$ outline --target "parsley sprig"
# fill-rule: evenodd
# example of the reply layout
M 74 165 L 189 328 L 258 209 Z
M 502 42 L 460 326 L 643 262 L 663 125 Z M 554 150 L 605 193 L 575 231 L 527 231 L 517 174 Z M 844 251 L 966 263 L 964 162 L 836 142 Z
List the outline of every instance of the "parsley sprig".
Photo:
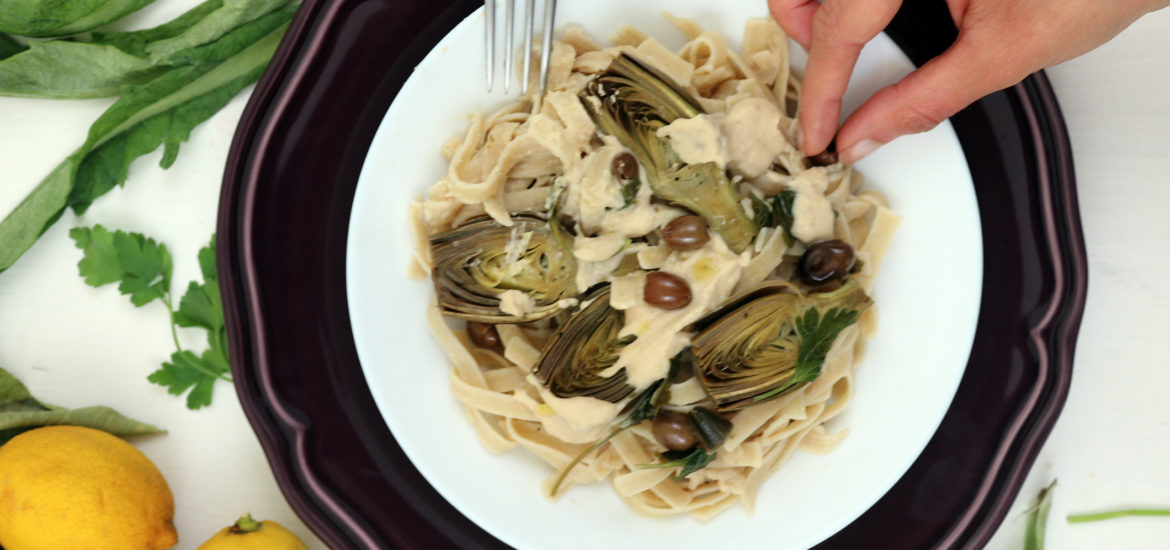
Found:
M 827 355 L 834 341 L 841 331 L 856 322 L 859 312 L 853 309 L 835 308 L 829 310 L 822 316 L 817 308 L 811 308 L 802 316 L 795 317 L 795 331 L 800 341 L 800 346 L 797 357 L 797 361 L 793 377 L 786 383 L 768 392 L 755 397 L 756 401 L 763 400 L 778 394 L 799 383 L 810 382 L 816 379 L 820 373 Z
M 216 380 L 231 382 L 225 324 L 215 265 L 215 238 L 197 253 L 204 283 L 190 282 L 176 309 L 171 288 L 173 265 L 172 257 L 166 246 L 139 233 L 130 233 L 119 230 L 112 232 L 98 224 L 92 228 L 78 227 L 70 231 L 70 236 L 85 255 L 78 264 L 79 273 L 90 286 L 99 287 L 116 282 L 121 293 L 129 296 L 136 308 L 157 301 L 167 308 L 175 351 L 160 368 L 148 376 L 149 381 L 167 388 L 169 393 L 176 395 L 187 393 L 187 407 L 194 410 L 211 404 Z M 207 331 L 208 348 L 198 354 L 182 346 L 178 337 L 178 327 L 198 327 Z

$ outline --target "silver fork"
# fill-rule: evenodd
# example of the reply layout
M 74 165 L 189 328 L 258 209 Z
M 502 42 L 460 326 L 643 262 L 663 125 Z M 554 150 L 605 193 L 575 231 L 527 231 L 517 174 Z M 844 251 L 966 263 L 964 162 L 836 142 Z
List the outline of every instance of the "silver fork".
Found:
M 555 15 L 556 0 L 545 0 L 544 5 L 539 74 L 540 90 L 542 94 L 546 91 Z M 496 0 L 485 0 L 485 20 L 486 82 L 488 92 L 492 91 L 496 65 L 495 58 Z M 531 55 L 533 42 L 535 13 L 535 0 L 525 0 L 524 26 L 522 67 L 523 75 L 520 80 L 521 94 L 527 94 L 531 71 Z M 511 79 L 514 43 L 513 38 L 514 0 L 504 0 L 504 15 L 503 68 L 504 73 L 503 90 L 508 94 Z

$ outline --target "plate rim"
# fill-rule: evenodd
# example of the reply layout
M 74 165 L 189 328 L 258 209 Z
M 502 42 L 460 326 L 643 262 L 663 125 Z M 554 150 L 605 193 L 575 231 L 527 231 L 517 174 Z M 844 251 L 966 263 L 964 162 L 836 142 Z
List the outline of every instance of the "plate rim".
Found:
M 224 176 L 217 227 L 221 243 L 217 252 L 237 393 L 286 497 L 296 512 L 331 547 L 380 548 L 462 544 L 469 541 L 452 537 L 431 539 L 429 543 L 384 534 L 321 475 L 322 461 L 329 459 L 310 445 L 321 429 L 280 386 L 279 367 L 270 358 L 284 343 L 269 334 L 268 302 L 256 273 L 263 263 L 253 239 L 259 222 L 257 195 L 275 183 L 262 174 L 278 159 L 280 131 L 300 114 L 293 109 L 294 97 L 305 92 L 313 76 L 319 76 L 337 47 L 355 47 L 360 40 L 351 36 L 346 44 L 337 44 L 337 32 L 361 7 L 353 0 L 306 0 L 288 31 L 285 39 L 249 101 L 233 139 Z M 1029 330 L 1029 337 L 1043 357 L 1038 366 L 1041 375 L 1020 414 L 994 468 L 984 477 L 979 495 L 939 541 L 940 545 L 981 545 L 996 531 L 1067 397 L 1076 334 L 1083 311 L 1087 278 L 1087 267 L 1076 202 L 1071 148 L 1054 94 L 1044 74 L 1036 74 L 1005 93 L 1015 96 L 1031 131 L 1043 203 L 1044 223 L 1057 281 L 1047 312 Z M 336 347 L 354 346 L 340 330 L 323 344 Z M 374 133 L 357 137 L 358 165 Z M 453 0 L 444 13 L 469 9 L 478 3 Z M 333 365 L 347 354 L 336 349 L 322 349 Z M 908 13 L 925 13 L 921 2 L 907 1 Z M 385 426 L 365 426 L 367 432 L 387 432 Z M 917 65 L 924 54 L 906 51 Z M 337 304 L 316 304 L 336 314 Z M 345 289 L 338 292 L 344 311 Z M 373 86 L 385 92 L 386 82 Z M 373 403 L 367 388 L 362 396 Z M 404 3 L 416 7 L 427 2 Z M 338 216 L 348 219 L 348 210 Z

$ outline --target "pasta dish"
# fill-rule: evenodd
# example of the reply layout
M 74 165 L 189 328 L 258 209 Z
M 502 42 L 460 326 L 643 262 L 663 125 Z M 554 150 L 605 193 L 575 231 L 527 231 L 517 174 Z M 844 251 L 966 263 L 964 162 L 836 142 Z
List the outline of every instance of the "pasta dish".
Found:
M 807 158 L 794 146 L 801 84 L 789 64 L 788 39 L 772 20 L 747 21 L 740 51 L 730 49 L 725 39 L 687 19 L 670 19 L 690 39 L 677 53 L 632 28 L 622 28 L 608 47 L 576 28 L 564 29 L 552 50 L 547 89 L 488 115 L 472 114 L 467 131 L 442 145 L 448 173 L 410 207 L 417 238 L 415 268 L 434 282 L 436 296 L 427 323 L 452 362 L 451 388 L 489 452 L 523 448 L 551 466 L 542 491 L 555 499 L 576 485 L 607 480 L 632 509 L 654 517 L 685 513 L 706 520 L 740 501 L 750 512 L 761 483 L 795 451 L 829 452 L 848 434 L 825 425 L 846 407 L 853 393 L 853 374 L 877 321 L 869 290 L 899 220 L 879 193 L 861 189 L 862 177 L 830 152 Z

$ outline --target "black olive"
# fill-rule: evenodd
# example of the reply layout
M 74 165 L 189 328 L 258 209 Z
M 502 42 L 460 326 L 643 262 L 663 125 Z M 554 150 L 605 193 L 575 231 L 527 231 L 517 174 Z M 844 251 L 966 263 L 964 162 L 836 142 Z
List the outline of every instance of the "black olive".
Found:
M 663 232 L 663 241 L 671 248 L 684 251 L 694 250 L 703 247 L 709 240 L 708 227 L 706 222 L 702 217 L 694 215 L 685 215 L 674 219 L 665 226 Z
M 821 166 L 827 166 L 838 162 L 838 156 L 836 149 L 835 138 L 826 149 L 820 153 L 805 158 L 806 167 Z
M 696 434 L 692 428 L 689 416 L 685 413 L 663 409 L 661 409 L 652 423 L 652 431 L 657 441 L 671 451 L 683 451 L 693 448 L 697 442 Z
M 654 271 L 647 274 L 644 286 L 643 295 L 645 302 L 660 309 L 671 310 L 679 309 L 688 305 L 692 299 L 692 293 L 686 281 L 672 274 L 660 271 Z
M 497 349 L 501 347 L 502 342 L 495 326 L 491 324 L 469 321 L 466 328 L 469 339 L 476 345 L 483 348 L 492 349 Z
M 614 157 L 611 167 L 614 174 L 620 179 L 624 181 L 632 180 L 637 178 L 639 174 L 639 168 L 636 160 L 634 156 L 627 152 L 623 152 Z
M 844 241 L 834 239 L 811 244 L 799 261 L 799 277 L 806 284 L 812 286 L 819 286 L 827 284 L 833 281 L 838 281 L 848 274 L 853 266 L 855 257 L 852 247 Z

